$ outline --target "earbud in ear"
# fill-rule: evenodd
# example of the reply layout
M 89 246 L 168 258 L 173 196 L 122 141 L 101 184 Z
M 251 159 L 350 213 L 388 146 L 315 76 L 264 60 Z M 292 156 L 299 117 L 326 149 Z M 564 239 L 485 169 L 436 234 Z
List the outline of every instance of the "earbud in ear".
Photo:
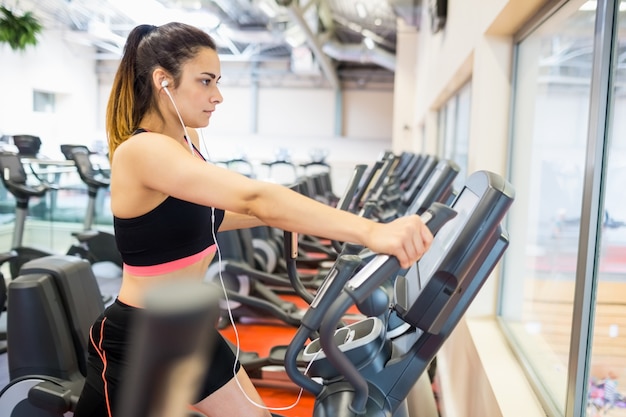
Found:
M 161 83 L 161 87 L 165 88 L 168 87 L 169 83 L 168 80 L 163 80 Z

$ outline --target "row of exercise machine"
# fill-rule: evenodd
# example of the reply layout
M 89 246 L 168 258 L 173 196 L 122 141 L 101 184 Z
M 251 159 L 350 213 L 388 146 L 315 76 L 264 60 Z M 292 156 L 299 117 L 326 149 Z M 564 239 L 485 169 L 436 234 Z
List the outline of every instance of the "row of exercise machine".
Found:
M 23 245 L 23 239 L 26 219 L 29 213 L 30 203 L 33 198 L 44 198 L 59 191 L 59 184 L 48 181 L 45 172 L 49 168 L 58 170 L 61 163 L 74 167 L 87 191 L 88 199 L 84 216 L 82 231 L 72 233 L 76 240 L 67 251 L 68 255 L 79 256 L 88 260 L 93 264 L 109 263 L 116 273 L 120 275 L 122 262 L 119 253 L 115 248 L 115 242 L 112 234 L 93 229 L 96 212 L 96 201 L 98 193 L 108 189 L 110 183 L 106 171 L 94 166 L 89 149 L 83 145 L 61 145 L 61 150 L 67 161 L 50 161 L 25 158 L 20 153 L 7 150 L 0 150 L 0 170 L 4 187 L 15 199 L 15 217 L 11 247 L 0 256 L 0 265 L 5 262 L 9 263 L 11 276 L 16 277 L 22 265 L 32 259 L 54 254 L 47 250 Z M 43 166 L 42 172 L 37 172 L 33 165 Z
M 341 198 L 335 195 L 326 174 L 318 174 L 301 178 L 292 188 L 308 196 L 335 206 L 340 209 L 349 211 L 385 222 L 406 214 L 421 214 L 434 202 L 450 202 L 454 197 L 453 182 L 459 171 L 458 165 L 451 160 L 441 160 L 431 155 L 404 154 L 399 159 L 387 152 L 370 167 L 362 164 L 356 166 Z M 303 312 L 292 302 L 286 301 L 278 295 L 283 292 L 294 293 L 294 279 L 290 277 L 283 253 L 283 239 L 282 232 L 262 227 L 249 230 L 241 230 L 218 233 L 218 240 L 222 257 L 221 262 L 212 264 L 207 273 L 207 281 L 223 280 L 228 290 L 229 304 L 221 303 L 223 316 L 227 315 L 227 306 L 234 318 L 272 316 L 295 327 L 299 326 Z M 296 267 L 313 269 L 312 273 L 299 273 L 297 282 L 309 289 L 315 289 L 323 282 L 329 268 L 342 250 L 340 242 L 334 242 L 327 246 L 312 236 L 301 236 L 298 240 L 299 253 L 296 262 Z M 301 291 L 298 295 L 310 304 L 313 298 L 311 294 Z
M 342 197 L 337 197 L 324 183 L 308 177 L 293 185 L 296 190 L 345 210 L 383 221 L 409 214 L 420 214 L 435 236 L 432 246 L 419 262 L 408 269 L 401 269 L 395 257 L 373 253 L 362 247 L 341 242 L 324 242 L 312 236 L 300 236 L 268 229 L 217 235 L 223 261 L 210 266 L 202 288 L 163 291 L 154 303 L 156 314 L 137 331 L 137 344 L 151 343 L 150 354 L 136 357 L 118 417 L 166 415 L 154 410 L 171 409 L 163 405 L 175 387 L 190 387 L 191 376 L 170 379 L 182 357 L 207 359 L 209 340 L 171 336 L 173 331 L 197 334 L 218 316 L 224 317 L 228 310 L 236 317 L 273 317 L 297 328 L 289 345 L 274 348 L 269 358 L 241 356 L 243 366 L 252 374 L 264 366 L 280 364 L 291 381 L 315 396 L 314 417 L 408 416 L 407 396 L 461 318 L 509 245 L 502 221 L 514 199 L 514 189 L 502 176 L 482 170 L 469 175 L 458 191 L 452 185 L 460 169 L 453 162 L 426 155 L 385 153 L 372 166 L 357 165 Z M 9 283 L 7 316 L 10 382 L 0 393 L 0 414 L 12 417 L 71 415 L 84 381 L 88 328 L 105 306 L 90 262 L 75 256 L 52 254 L 27 261 Z M 298 294 L 309 306 L 301 311 L 280 298 L 282 292 Z M 255 239 L 281 252 L 273 263 L 269 248 L 254 251 Z M 226 284 L 229 303 L 225 303 L 215 279 L 220 276 Z M 347 311 L 356 306 L 361 316 L 344 324 Z M 300 268 L 315 265 L 318 272 L 306 275 Z M 174 396 L 173 403 L 192 396 Z

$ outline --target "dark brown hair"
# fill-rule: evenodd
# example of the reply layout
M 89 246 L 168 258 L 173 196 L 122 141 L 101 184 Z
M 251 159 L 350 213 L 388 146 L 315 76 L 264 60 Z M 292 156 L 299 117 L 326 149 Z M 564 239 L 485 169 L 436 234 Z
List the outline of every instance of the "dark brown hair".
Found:
M 130 137 L 147 111 L 153 109 L 158 111 L 156 105 L 156 95 L 151 78 L 154 69 L 161 67 L 173 77 L 175 86 L 179 82 L 183 64 L 196 56 L 201 48 L 217 49 L 215 42 L 207 33 L 195 27 L 183 23 L 173 22 L 158 27 L 151 25 L 140 25 L 134 28 L 128 36 L 122 57 L 113 84 L 106 111 L 106 128 L 109 146 L 109 155 L 111 159 L 117 146 Z

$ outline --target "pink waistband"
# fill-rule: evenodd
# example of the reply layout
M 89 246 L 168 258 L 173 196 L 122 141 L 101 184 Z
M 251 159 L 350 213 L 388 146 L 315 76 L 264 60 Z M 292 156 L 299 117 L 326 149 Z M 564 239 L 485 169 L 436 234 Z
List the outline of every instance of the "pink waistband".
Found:
M 124 270 L 132 275 L 141 276 L 151 276 L 169 273 L 183 268 L 193 264 L 199 261 L 206 256 L 216 252 L 216 245 L 214 244 L 196 254 L 180 259 L 155 265 L 145 266 L 133 266 L 126 264 L 123 265 Z

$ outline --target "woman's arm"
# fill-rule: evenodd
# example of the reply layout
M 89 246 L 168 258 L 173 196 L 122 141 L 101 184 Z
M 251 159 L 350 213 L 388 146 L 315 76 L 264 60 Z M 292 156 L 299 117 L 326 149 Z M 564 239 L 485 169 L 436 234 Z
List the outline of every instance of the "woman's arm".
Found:
M 390 223 L 383 224 L 331 207 L 277 184 L 250 179 L 240 174 L 205 162 L 191 155 L 187 149 L 172 138 L 154 133 L 145 133 L 131 138 L 117 149 L 112 170 L 119 169 L 125 171 L 124 177 L 136 179 L 142 187 L 199 204 L 216 207 L 242 215 L 255 217 L 267 225 L 285 230 L 363 245 L 376 252 L 395 255 L 403 267 L 408 267 L 420 257 L 430 244 L 432 236 L 418 216 L 403 217 Z
M 243 229 L 266 225 L 266 224 L 256 217 L 237 213 L 230 211 L 226 211 L 222 222 L 218 231 L 225 231 Z M 197 130 L 189 127 L 187 127 L 187 131 L 192 142 L 196 147 L 197 149 L 201 149 L 200 140 Z
M 247 228 L 251 228 L 259 226 L 265 226 L 266 224 L 256 217 L 237 213 L 229 211 L 226 211 L 223 221 L 220 226 L 219 231 L 224 231 L 240 229 Z

